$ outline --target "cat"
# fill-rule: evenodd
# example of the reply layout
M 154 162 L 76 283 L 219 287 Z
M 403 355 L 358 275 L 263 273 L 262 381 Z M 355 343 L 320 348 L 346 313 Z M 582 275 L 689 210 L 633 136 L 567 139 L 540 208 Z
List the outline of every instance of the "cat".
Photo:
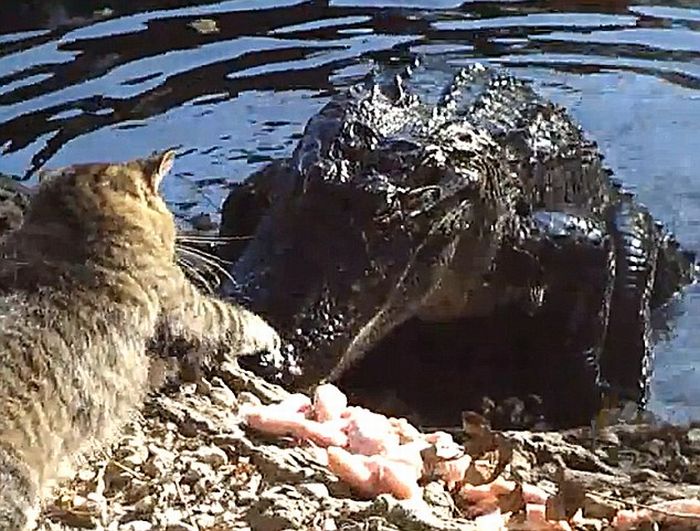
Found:
M 173 165 L 175 152 L 167 151 L 142 159 L 117 164 L 103 163 L 76 165 L 47 173 L 32 196 L 21 226 L 6 235 L 0 245 L 0 450 L 0 529 L 9 531 L 29 529 L 38 514 L 41 500 L 59 476 L 59 470 L 92 444 L 109 442 L 150 390 L 148 344 L 159 334 L 176 340 L 225 347 L 238 354 L 280 350 L 280 337 L 262 318 L 243 308 L 201 293 L 185 276 L 176 259 L 176 229 L 173 216 L 158 191 L 162 180 Z

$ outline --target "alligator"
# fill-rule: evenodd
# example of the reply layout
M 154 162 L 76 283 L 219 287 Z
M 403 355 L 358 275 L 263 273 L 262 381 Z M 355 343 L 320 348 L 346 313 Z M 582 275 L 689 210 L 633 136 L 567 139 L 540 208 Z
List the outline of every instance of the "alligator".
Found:
M 695 259 L 612 176 L 595 144 L 562 108 L 538 95 L 529 84 L 504 72 L 475 64 L 459 72 L 439 96 L 421 94 L 421 84 L 414 81 L 415 64 L 396 75 L 385 72 L 335 97 L 309 121 L 291 157 L 272 162 L 233 187 L 222 208 L 221 235 L 234 238 L 220 250 L 233 278 L 222 289 L 267 317 L 285 339 L 283 352 L 247 359 L 244 366 L 292 389 L 307 389 L 321 381 L 334 381 L 360 396 L 371 396 L 386 409 L 418 411 L 434 425 L 459 422 L 461 412 L 515 397 L 532 403 L 552 426 L 588 424 L 607 397 L 621 397 L 644 405 L 648 388 L 652 350 L 650 316 L 695 276 Z

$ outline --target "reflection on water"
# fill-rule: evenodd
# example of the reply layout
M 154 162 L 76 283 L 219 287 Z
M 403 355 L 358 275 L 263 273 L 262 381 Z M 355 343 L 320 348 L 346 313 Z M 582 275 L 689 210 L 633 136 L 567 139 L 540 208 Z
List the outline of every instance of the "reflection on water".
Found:
M 3 1 L 0 5 L 0 171 L 32 178 L 37 168 L 90 160 L 131 158 L 164 147 L 179 146 L 178 174 L 166 184 L 167 198 L 182 218 L 216 210 L 225 195 L 228 182 L 239 180 L 263 162 L 290 152 L 306 120 L 336 91 L 362 78 L 374 63 L 421 53 L 431 64 L 435 79 L 425 81 L 440 86 L 454 69 L 476 59 L 506 66 L 534 83 L 551 98 L 567 106 L 601 146 L 618 177 L 691 248 L 700 250 L 700 180 L 695 169 L 700 168 L 700 10 L 693 1 L 566 0 L 462 2 L 455 0 L 348 0 L 310 1 L 234 0 L 215 2 L 175 0 L 114 0 L 95 11 L 93 1 Z M 700 419 L 700 374 L 700 293 L 693 288 L 676 304 L 677 328 L 659 340 L 652 407 L 681 419 L 687 414 Z

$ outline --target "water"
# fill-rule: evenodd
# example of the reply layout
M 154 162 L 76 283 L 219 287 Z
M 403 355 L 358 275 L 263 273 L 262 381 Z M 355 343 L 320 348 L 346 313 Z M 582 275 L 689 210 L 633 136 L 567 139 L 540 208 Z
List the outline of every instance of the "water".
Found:
M 240 180 L 265 161 L 290 153 L 306 120 L 335 92 L 359 80 L 375 63 L 420 52 L 436 67 L 436 84 L 451 71 L 474 60 L 505 66 L 566 107 L 599 143 L 616 175 L 691 249 L 700 250 L 700 134 L 700 9 L 693 0 L 629 3 L 623 0 L 463 2 L 455 0 L 349 0 L 313 1 L 232 0 L 217 2 L 169 0 L 107 1 L 96 11 L 94 2 L 74 0 L 35 2 L 4 0 L 0 3 L 0 171 L 33 179 L 36 169 L 99 159 L 127 159 L 175 145 L 180 151 L 176 174 L 166 182 L 166 198 L 182 220 L 216 210 L 226 194 L 228 183 Z M 677 323 L 671 333 L 659 333 L 651 406 L 654 411 L 676 421 L 700 418 L 700 292 L 692 287 L 671 308 Z

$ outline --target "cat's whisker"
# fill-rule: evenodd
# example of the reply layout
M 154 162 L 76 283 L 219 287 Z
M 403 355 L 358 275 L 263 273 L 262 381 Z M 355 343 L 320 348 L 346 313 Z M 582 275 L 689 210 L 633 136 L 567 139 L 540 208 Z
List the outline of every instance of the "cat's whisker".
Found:
M 183 257 L 179 257 L 189 262 L 190 266 L 196 269 L 201 273 L 211 278 L 216 278 L 216 284 L 221 284 L 220 272 L 219 268 L 214 264 L 200 256 L 193 256 L 191 253 L 187 258 Z M 215 260 L 215 256 L 211 258 Z
M 176 261 L 179 266 L 183 269 L 183 271 L 194 279 L 206 290 L 210 293 L 214 293 L 214 288 L 207 277 L 192 263 L 182 257 L 178 257 Z M 211 270 L 207 270 L 210 274 Z
M 210 277 L 215 276 L 215 272 L 216 270 L 209 265 L 202 262 L 198 263 L 185 257 L 179 256 L 177 260 L 177 263 L 182 266 L 188 271 L 190 271 L 193 273 L 197 273 L 204 277 Z
M 235 285 L 236 281 L 226 268 L 221 264 L 226 263 L 220 259 L 201 250 L 178 244 L 177 247 L 178 252 L 180 252 L 190 256 L 197 260 L 209 265 L 221 274 Z
M 227 260 L 223 259 L 218 256 L 217 255 L 202 249 L 200 247 L 182 243 L 178 242 L 175 247 L 181 249 L 186 249 L 199 256 L 209 261 L 213 261 L 222 266 L 230 265 L 234 262 Z
M 177 242 L 176 247 L 178 249 L 186 249 L 192 253 L 190 254 L 194 254 L 209 262 L 215 262 L 221 266 L 230 265 L 234 263 L 232 261 L 226 260 L 221 258 L 215 254 L 206 251 L 197 246 L 195 246 L 180 242 Z
M 179 234 L 176 239 L 177 242 L 194 243 L 199 243 L 224 244 L 231 242 L 247 240 L 252 239 L 252 236 L 211 236 L 201 235 Z

